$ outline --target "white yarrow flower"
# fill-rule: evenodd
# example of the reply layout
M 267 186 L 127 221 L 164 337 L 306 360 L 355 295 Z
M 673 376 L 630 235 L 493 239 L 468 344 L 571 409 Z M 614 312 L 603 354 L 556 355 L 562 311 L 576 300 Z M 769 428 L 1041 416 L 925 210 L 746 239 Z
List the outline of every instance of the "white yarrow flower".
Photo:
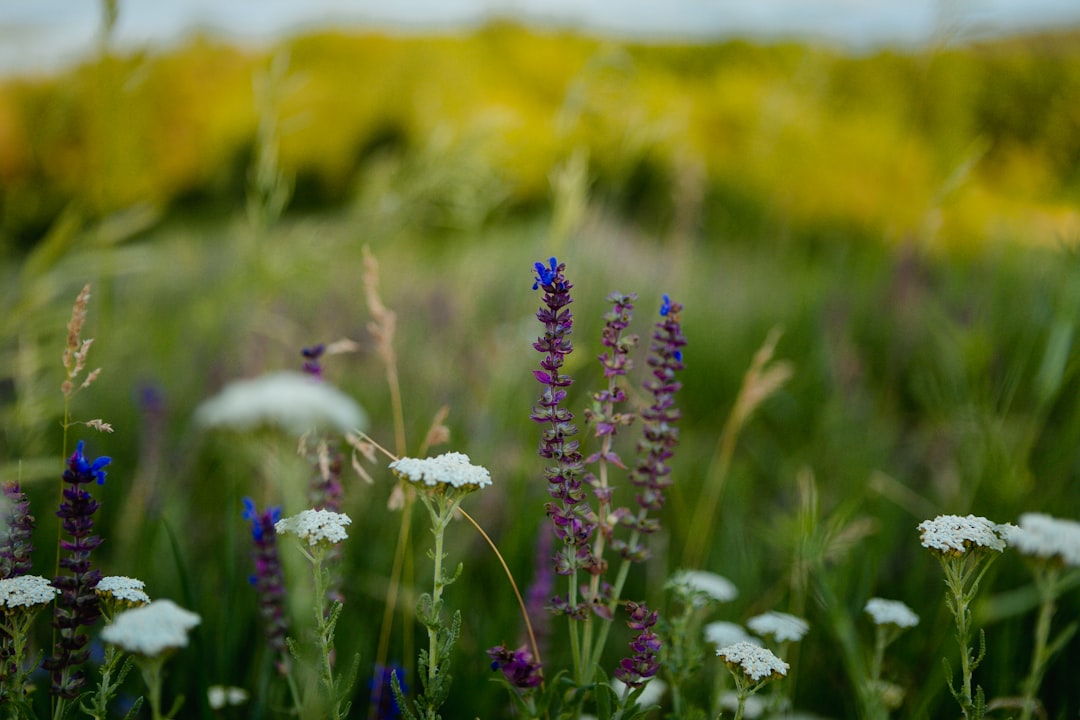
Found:
M 21 607 L 30 608 L 51 603 L 58 591 L 45 577 L 24 575 L 16 577 L 0 580 L 0 608 L 14 609 Z
M 866 602 L 865 610 L 871 617 L 874 624 L 879 625 L 894 625 L 900 628 L 910 628 L 916 626 L 919 621 L 919 616 L 908 606 L 903 602 L 878 598 L 871 598 Z
M 1020 518 L 1018 527 L 1010 526 L 1006 542 L 1024 555 L 1050 560 L 1056 558 L 1066 566 L 1080 566 L 1080 523 L 1072 520 L 1062 519 L 1039 513 L 1024 513 Z
M 94 591 L 100 596 L 107 595 L 119 602 L 132 605 L 144 605 L 150 603 L 150 598 L 144 590 L 145 585 L 143 581 L 123 576 L 103 576 L 98 583 Z
M 225 427 L 243 431 L 253 430 L 263 425 L 275 425 L 298 436 L 315 428 L 329 428 L 344 432 L 361 429 L 367 425 L 366 414 L 355 401 L 328 383 L 303 373 L 285 371 L 268 374 L 254 379 L 233 381 L 218 394 L 198 406 L 195 416 L 196 423 L 206 427 Z
M 790 666 L 769 650 L 746 642 L 740 642 L 717 650 L 717 655 L 724 659 L 725 663 L 730 667 L 739 669 L 742 673 L 755 682 L 765 680 L 774 677 L 785 677 Z
M 188 632 L 201 622 L 200 616 L 180 607 L 170 600 L 162 599 L 145 606 L 125 611 L 119 614 L 111 624 L 106 626 L 101 632 L 102 639 L 130 653 L 148 657 L 155 657 L 168 650 L 186 647 L 188 643 Z
M 953 515 L 942 515 L 930 520 L 924 521 L 918 525 L 922 546 L 943 555 L 958 556 L 962 555 L 970 548 L 982 548 L 999 552 L 1006 548 L 1006 536 L 1011 532 L 1008 527 L 993 522 L 984 517 L 971 515 L 964 517 Z
M 754 617 L 747 621 L 747 627 L 755 633 L 772 637 L 778 642 L 799 641 L 805 636 L 809 628 L 808 623 L 803 619 L 786 613 L 776 612 L 768 612 Z
M 456 452 L 450 452 L 434 457 L 419 459 L 405 457 L 392 462 L 388 466 L 397 475 L 416 485 L 434 488 L 441 486 L 450 486 L 456 489 L 473 490 L 485 487 L 491 484 L 490 474 L 487 469 L 471 464 L 469 456 Z
M 706 604 L 709 599 L 718 602 L 729 602 L 735 599 L 738 593 L 737 589 L 733 583 L 725 577 L 712 572 L 696 570 L 680 570 L 675 573 L 670 583 L 673 586 L 680 586 L 689 590 L 691 594 L 695 596 L 693 603 L 697 608 Z
M 274 523 L 277 534 L 292 534 L 312 546 L 322 543 L 335 544 L 344 540 L 348 537 L 345 527 L 351 524 L 351 520 L 346 514 L 323 510 L 304 510 L 297 515 L 282 519 Z

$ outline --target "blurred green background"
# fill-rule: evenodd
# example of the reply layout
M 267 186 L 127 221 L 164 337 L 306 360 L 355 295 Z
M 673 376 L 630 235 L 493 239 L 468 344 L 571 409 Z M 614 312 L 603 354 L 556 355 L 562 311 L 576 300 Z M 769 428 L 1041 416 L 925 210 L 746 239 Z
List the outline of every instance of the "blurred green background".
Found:
M 531 263 L 557 254 L 575 287 L 571 406 L 578 414 L 599 385 L 598 342 L 605 296 L 615 289 L 641 296 L 634 331 L 646 338 L 663 292 L 686 305 L 682 443 L 655 563 L 634 575 L 629 594 L 662 606 L 662 580 L 680 564 L 689 513 L 718 471 L 718 439 L 752 356 L 773 326 L 783 329 L 776 356 L 793 364 L 794 378 L 759 408 L 742 432 L 711 532 L 707 568 L 733 579 L 742 594 L 716 618 L 738 621 L 765 610 L 799 610 L 813 626 L 792 662 L 794 706 L 830 717 L 853 717 L 857 707 L 819 588 L 805 573 L 820 559 L 833 592 L 868 639 L 863 603 L 874 595 L 904 600 L 923 620 L 894 647 L 888 670 L 907 691 L 901 717 L 942 717 L 954 712 L 939 661 L 956 653 L 938 562 L 919 546 L 915 525 L 938 514 L 979 514 L 1004 523 L 1029 510 L 1080 517 L 1076 334 L 1080 307 L 1080 34 L 1065 32 L 857 54 L 803 43 L 633 43 L 495 22 L 473 32 L 415 35 L 311 33 L 254 51 L 199 36 L 171 50 L 109 51 L 55 74 L 8 77 L 0 90 L 0 479 L 21 478 L 34 503 L 38 568 L 51 568 L 61 446 L 61 358 L 72 301 L 86 282 L 94 283 L 86 336 L 96 339 L 88 363 L 103 374 L 72 403 L 76 419 L 103 418 L 117 429 L 111 436 L 74 427 L 92 454 L 113 456 L 98 518 L 102 572 L 141 577 L 153 597 L 171 597 L 204 615 L 196 646 L 171 662 L 170 689 L 186 691 L 190 716 L 212 717 L 202 700 L 208 683 L 259 688 L 269 666 L 259 647 L 241 496 L 280 502 L 282 484 L 307 482 L 290 437 L 205 432 L 192 425 L 193 409 L 231 380 L 300 365 L 300 347 L 349 337 L 360 351 L 325 360 L 327 378 L 365 405 L 377 441 L 394 444 L 389 395 L 367 323 L 362 248 L 380 261 L 382 299 L 398 316 L 397 347 L 410 452 L 415 451 L 440 405 L 449 405 L 450 446 L 492 470 L 496 486 L 465 502 L 527 584 L 546 495 L 529 411 L 538 393 Z M 465 574 L 446 599 L 465 616 L 447 717 L 501 717 L 506 699 L 489 681 L 485 647 L 516 640 L 520 631 L 512 596 L 488 550 L 464 524 L 451 532 L 451 561 L 465 561 Z M 384 468 L 374 467 L 375 485 L 351 478 L 345 507 L 355 520 L 344 562 L 346 609 L 338 632 L 341 654 L 362 653 L 355 717 L 366 716 L 367 689 L 400 514 L 386 509 L 392 482 Z M 1031 645 L 1030 579 L 1018 557 L 1006 557 L 988 576 L 975 620 L 987 630 L 988 657 L 976 676 L 991 698 L 1017 695 Z M 1080 705 L 1072 679 L 1080 650 L 1074 642 L 1050 669 L 1044 699 L 1050 717 L 1075 717 Z M 411 570 L 422 589 L 428 570 L 421 524 Z M 798 478 L 817 487 L 817 520 L 809 521 Z M 411 663 L 398 615 L 392 660 Z M 1080 611 L 1075 590 L 1058 607 L 1060 624 Z M 259 700 L 235 716 L 269 717 L 271 700 Z

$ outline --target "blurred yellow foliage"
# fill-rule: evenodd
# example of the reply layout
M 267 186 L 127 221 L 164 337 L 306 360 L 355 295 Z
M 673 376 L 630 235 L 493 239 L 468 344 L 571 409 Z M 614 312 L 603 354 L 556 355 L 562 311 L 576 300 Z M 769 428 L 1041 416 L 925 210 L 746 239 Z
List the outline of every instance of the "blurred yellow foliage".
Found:
M 201 36 L 172 51 L 97 58 L 51 79 L 10 79 L 0 86 L 0 178 L 4 179 L 0 240 L 18 235 L 25 246 L 66 203 L 75 202 L 100 215 L 147 201 L 166 209 L 180 197 L 215 198 L 240 206 L 261 113 L 275 115 L 281 167 L 297 179 L 297 196 L 324 203 L 348 200 L 380 151 L 403 158 L 436 151 L 484 165 L 505 184 L 510 205 L 547 199 L 551 171 L 577 149 L 587 149 L 594 192 L 629 211 L 656 215 L 677 204 L 686 167 L 702 167 L 705 186 L 732 189 L 775 227 L 838 223 L 873 238 L 921 237 L 931 243 L 962 247 L 1007 234 L 1023 241 L 1048 242 L 1043 233 L 1073 232 L 1064 203 L 1079 180 L 1070 159 L 1080 159 L 1080 112 L 1078 52 L 1069 43 L 1050 44 L 1054 52 L 1032 53 L 1032 41 L 906 55 L 888 51 L 862 57 L 796 44 L 762 46 L 736 41 L 710 45 L 639 45 L 496 23 L 466 34 L 400 35 L 321 32 L 297 37 L 265 52 L 236 49 Z M 288 72 L 269 105 L 258 103 L 252 83 L 273 53 L 287 56 Z M 1032 90 L 1023 81 L 1045 65 L 1055 80 Z M 1008 87 L 1026 93 L 1024 109 L 1009 105 Z M 1014 60 L 1018 79 L 1002 84 Z

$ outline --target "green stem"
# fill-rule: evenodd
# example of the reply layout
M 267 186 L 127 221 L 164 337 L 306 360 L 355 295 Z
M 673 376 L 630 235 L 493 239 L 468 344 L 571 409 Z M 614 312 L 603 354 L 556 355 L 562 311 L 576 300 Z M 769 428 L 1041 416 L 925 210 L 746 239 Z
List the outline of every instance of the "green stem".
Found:
M 1036 568 L 1035 573 L 1035 583 L 1040 595 L 1041 603 L 1035 631 L 1035 639 L 1029 672 L 1023 683 L 1024 694 L 1021 720 L 1030 720 L 1035 704 L 1035 697 L 1041 684 L 1042 678 L 1049 659 L 1047 649 L 1051 621 L 1055 611 L 1055 600 L 1058 576 L 1057 569 Z
M 141 659 L 138 663 L 142 677 L 148 689 L 148 698 L 151 708 L 152 720 L 164 720 L 161 710 L 161 673 L 163 661 L 160 657 Z
M 313 565 L 315 592 L 315 614 L 322 658 L 323 676 L 322 680 L 333 703 L 333 712 L 332 717 L 336 720 L 340 715 L 340 700 L 337 696 L 333 671 L 332 654 L 332 632 L 326 606 L 326 599 L 329 573 L 324 569 L 322 565 L 325 554 L 322 547 L 313 552 Z

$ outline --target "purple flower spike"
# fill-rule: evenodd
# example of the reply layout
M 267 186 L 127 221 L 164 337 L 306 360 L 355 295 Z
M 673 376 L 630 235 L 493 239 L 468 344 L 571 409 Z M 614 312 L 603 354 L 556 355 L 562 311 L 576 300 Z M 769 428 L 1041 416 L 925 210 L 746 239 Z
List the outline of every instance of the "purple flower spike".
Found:
M 0 514 L 0 527 L 5 531 L 0 534 L 0 579 L 9 579 L 27 574 L 31 570 L 32 534 L 35 524 L 35 518 L 29 514 L 29 503 L 17 480 L 3 484 L 2 493 L 7 505 L 6 511 Z
M 288 654 L 285 640 L 289 625 L 285 607 L 285 587 L 283 573 L 278 553 L 277 536 L 274 526 L 281 516 L 281 508 L 277 506 L 270 507 L 263 511 L 258 511 L 253 500 L 245 497 L 243 519 L 251 523 L 251 532 L 254 544 L 252 555 L 256 571 L 249 578 L 257 593 L 259 611 L 264 623 L 264 633 L 271 648 L 278 656 L 277 669 L 284 675 L 288 669 Z
M 683 306 L 665 295 L 660 320 L 655 324 L 647 363 L 652 369 L 651 377 L 645 382 L 645 389 L 652 395 L 652 403 L 641 412 L 643 434 L 637 445 L 638 461 L 631 474 L 631 480 L 638 490 L 636 498 L 639 508 L 638 515 L 622 519 L 623 523 L 644 534 L 652 533 L 659 529 L 659 521 L 647 516 L 664 508 L 666 490 L 672 483 L 668 462 L 673 455 L 679 440 L 677 424 L 681 415 L 675 404 L 675 396 L 682 386 L 675 375 L 684 368 L 681 349 L 687 342 L 681 331 L 680 314 Z M 637 542 L 632 545 L 618 539 L 612 545 L 625 557 L 636 562 L 647 560 L 650 554 L 644 544 Z
M 303 372 L 319 379 L 323 378 L 322 371 L 322 367 L 319 360 L 325 351 L 325 345 L 321 343 L 311 347 L 306 347 L 302 349 L 301 353 L 305 360 L 302 367 Z
M 591 572 L 598 570 L 599 565 L 589 546 L 589 540 L 595 529 L 594 513 L 590 512 L 582 479 L 583 465 L 578 441 L 571 438 L 579 432 L 572 422 L 573 414 L 561 405 L 572 382 L 570 377 L 561 373 L 565 359 L 573 350 L 570 339 L 573 323 L 570 292 L 573 286 L 564 276 L 565 265 L 551 258 L 548 268 L 537 262 L 538 286 L 542 284 L 544 291 L 543 306 L 537 311 L 537 317 L 544 326 L 544 334 L 533 345 L 536 350 L 545 354 L 540 371 L 534 371 L 534 376 L 545 388 L 532 411 L 531 420 L 545 425 L 538 451 L 539 455 L 550 462 L 544 471 L 549 493 L 557 502 L 547 503 L 547 513 L 554 523 L 555 536 L 564 543 L 556 552 L 555 567 L 558 574 L 570 574 L 579 568 Z
M 535 662 L 531 653 L 524 646 L 512 651 L 504 645 L 489 648 L 487 655 L 492 658 L 491 670 L 501 670 L 509 683 L 515 688 L 524 689 L 534 688 L 542 684 L 542 671 L 540 666 Z
M 633 688 L 637 688 L 656 675 L 659 669 L 658 653 L 662 645 L 660 638 L 651 630 L 658 620 L 658 614 L 654 611 L 650 612 L 644 603 L 626 602 L 626 608 L 631 618 L 626 624 L 632 629 L 640 632 L 629 644 L 634 654 L 620 661 L 620 665 L 613 673 L 615 677 Z
M 91 567 L 90 553 L 102 543 L 101 538 L 93 534 L 93 515 L 100 506 L 83 486 L 93 483 L 103 484 L 106 476 L 104 469 L 111 461 L 107 456 L 91 462 L 83 455 L 84 443 L 80 440 L 62 477 L 64 485 L 63 500 L 56 514 L 62 519 L 63 531 L 71 538 L 60 541 L 61 549 L 69 554 L 59 559 L 60 568 L 71 573 L 54 578 L 53 584 L 60 592 L 55 607 L 53 625 L 57 632 L 52 656 L 42 664 L 51 674 L 50 693 L 67 700 L 77 697 L 86 680 L 81 667 L 89 657 L 88 638 L 82 629 L 96 622 L 101 614 L 95 589 L 101 576 L 99 571 Z

